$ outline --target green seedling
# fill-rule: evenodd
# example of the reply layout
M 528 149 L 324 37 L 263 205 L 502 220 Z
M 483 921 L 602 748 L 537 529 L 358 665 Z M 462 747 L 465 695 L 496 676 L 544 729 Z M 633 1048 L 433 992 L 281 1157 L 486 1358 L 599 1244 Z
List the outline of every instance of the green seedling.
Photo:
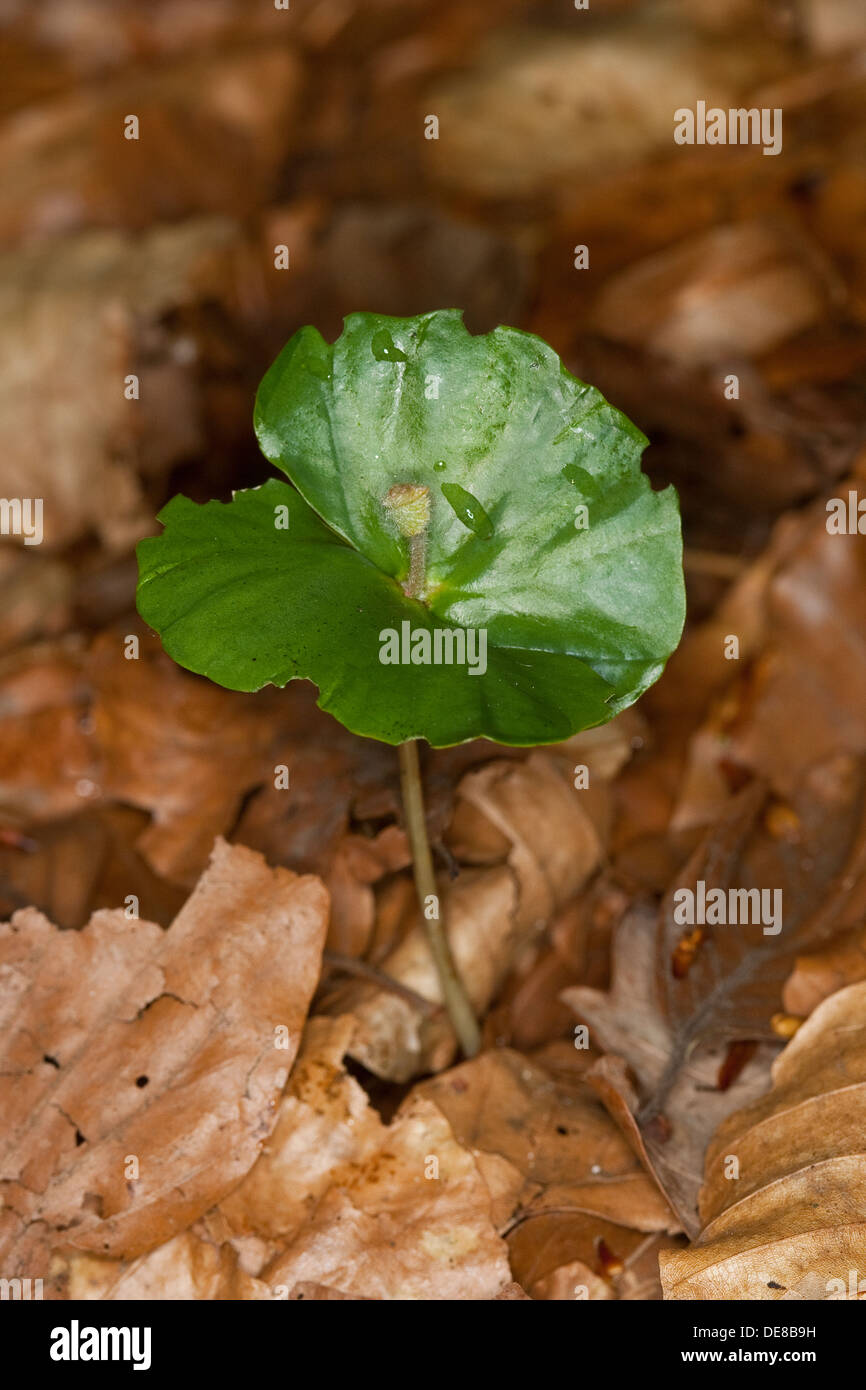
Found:
M 447 1008 L 465 1055 L 478 1051 L 479 1028 L 452 959 L 439 908 L 424 811 L 416 741 L 442 747 L 481 737 L 517 747 L 551 743 L 604 722 L 634 702 L 660 675 L 682 632 L 685 605 L 678 500 L 672 487 L 654 493 L 639 464 L 647 439 L 594 388 L 571 376 L 552 349 L 535 336 L 507 327 L 473 337 L 456 309 L 400 319 L 365 313 L 351 314 L 333 346 L 310 326 L 295 334 L 262 380 L 255 405 L 255 427 L 263 454 L 287 476 L 200 506 L 178 495 L 159 513 L 164 533 L 139 543 L 138 609 L 177 663 L 234 690 L 250 691 L 304 677 L 319 687 L 319 704 L 352 732 L 399 747 L 402 792 L 417 889 Z

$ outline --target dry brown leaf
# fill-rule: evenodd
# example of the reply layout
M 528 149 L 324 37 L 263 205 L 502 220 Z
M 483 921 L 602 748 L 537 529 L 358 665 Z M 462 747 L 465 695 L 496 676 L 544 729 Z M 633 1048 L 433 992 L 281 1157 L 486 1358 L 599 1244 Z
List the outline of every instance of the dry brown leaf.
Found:
M 844 988 L 820 1004 L 772 1066 L 773 1086 L 768 1094 L 725 1120 L 709 1147 L 700 1205 L 703 1228 L 696 1242 L 686 1251 L 660 1257 L 666 1298 L 776 1300 L 786 1295 L 824 1299 L 866 1296 L 866 1168 L 863 1163 L 866 1128 L 866 982 Z
M 222 1201 L 220 1209 L 232 1236 L 252 1234 L 271 1243 L 270 1250 L 298 1232 L 316 1202 L 339 1177 L 343 1166 L 356 1169 L 382 1146 L 387 1130 L 359 1084 L 346 1071 L 342 1062 L 355 1025 L 351 1015 L 338 1018 L 311 1018 L 305 1030 L 302 1047 L 280 1106 L 273 1131 L 258 1160 L 238 1187 Z
M 276 1104 L 296 1051 L 304 1018 L 318 975 L 327 917 L 327 893 L 319 880 L 268 868 L 257 853 L 217 841 L 210 867 L 169 931 L 118 912 L 99 912 L 82 932 L 59 931 L 35 910 L 22 911 L 2 933 L 5 1050 L 1 1097 L 6 1141 L 2 1159 L 5 1233 L 24 1257 L 36 1241 L 44 1250 L 68 1247 L 130 1259 L 182 1231 L 237 1183 L 251 1167 L 276 1118 Z M 7 1252 L 8 1273 L 18 1268 L 16 1249 Z
M 533 1299 L 659 1297 L 656 1287 L 626 1261 L 617 1270 L 605 1267 L 605 1248 L 636 1258 L 645 1245 L 643 1233 L 651 1233 L 649 1244 L 657 1251 L 656 1233 L 678 1231 L 678 1224 L 665 1201 L 598 1098 L 582 1078 L 583 1065 L 574 1048 L 563 1042 L 541 1053 L 537 1062 L 508 1049 L 495 1049 L 417 1086 L 415 1092 L 430 1097 L 447 1117 L 457 1138 L 471 1150 L 491 1192 L 495 1221 L 508 1235 L 512 1271 Z M 572 1267 L 578 1258 L 587 1261 L 585 1279 Z M 549 1057 L 553 1070 L 542 1064 Z
M 99 790 L 95 781 L 97 758 L 84 723 L 88 693 L 79 644 L 66 641 L 52 649 L 36 646 L 10 657 L 0 681 L 0 812 L 20 823 L 41 822 L 78 812 Z
M 441 132 L 431 151 L 441 180 L 479 197 L 528 197 L 583 181 L 612 167 L 632 164 L 673 140 L 672 88 L 681 106 L 693 106 L 698 98 L 727 108 L 755 71 L 778 68 L 781 55 L 756 42 L 718 41 L 710 48 L 697 42 L 689 27 L 641 15 L 611 31 L 584 35 L 513 29 L 495 35 L 471 69 L 441 81 L 428 92 L 428 110 L 438 113 Z
M 71 625 L 72 575 L 68 565 L 48 555 L 35 553 L 31 548 L 0 551 L 0 655 L 27 640 L 59 634 Z
M 599 1100 L 578 1075 L 567 1082 L 561 1071 L 554 1077 L 541 1065 L 509 1049 L 495 1049 L 417 1086 L 414 1092 L 432 1099 L 448 1120 L 458 1140 L 472 1149 L 494 1199 L 494 1215 L 499 1224 L 524 1223 L 551 1209 L 561 1214 L 580 1211 L 641 1231 L 677 1230 L 672 1213 Z
M 68 241 L 0 255 L 0 362 L 2 366 L 0 496 L 20 496 L 24 478 L 27 497 L 43 499 L 44 544 L 58 546 L 95 531 L 108 549 L 127 549 L 153 525 L 134 467 L 138 443 L 159 427 L 161 440 L 157 463 L 164 469 L 201 442 L 193 411 L 184 407 L 167 420 L 147 391 L 137 401 L 124 398 L 125 377 L 139 372 L 139 349 L 145 325 L 154 323 L 169 310 L 215 292 L 225 297 L 238 235 L 230 223 L 216 219 L 151 230 L 137 241 L 111 231 L 88 233 Z M 182 377 L 186 369 L 176 362 L 173 371 Z
M 241 1269 L 236 1250 L 229 1244 L 218 1245 L 189 1230 L 172 1238 L 153 1250 L 131 1261 L 114 1261 L 82 1252 L 55 1256 L 55 1277 L 62 1279 L 69 1301 L 88 1300 L 119 1301 L 142 1300 L 176 1301 L 227 1300 L 264 1300 L 273 1298 L 270 1289 Z
M 866 929 L 860 927 L 837 936 L 825 949 L 797 958 L 795 966 L 784 987 L 783 994 L 783 1005 L 786 1012 L 794 1016 L 807 1016 L 825 999 L 845 986 L 866 979 Z
M 291 1291 L 287 1294 L 288 1301 L 371 1301 L 359 1295 L 345 1293 L 330 1286 L 312 1281 L 302 1281 L 292 1287 Z
M 136 909 L 141 918 L 167 926 L 180 910 L 187 895 L 183 889 L 156 876 L 133 847 L 147 822 L 146 814 L 121 804 L 98 804 L 75 815 L 32 827 L 26 834 L 0 830 L 0 921 L 22 907 L 35 906 L 60 928 L 77 928 L 84 924 L 96 909 L 115 907 L 118 903 Z
M 259 1252 L 254 1272 L 279 1298 L 300 1283 L 324 1284 L 344 1294 L 373 1298 L 491 1298 L 510 1278 L 504 1245 L 493 1227 L 490 1194 L 471 1154 L 457 1141 L 440 1109 L 423 1096 L 410 1095 L 389 1126 L 384 1125 L 358 1084 L 340 1064 L 352 1033 L 352 1018 L 312 1019 L 272 1136 L 256 1166 L 219 1208 L 230 1238 L 239 1248 L 249 1236 L 266 1237 L 268 1248 Z
M 272 41 L 258 46 L 247 45 L 155 66 L 147 63 L 19 112 L 6 121 L 0 142 L 3 196 L 0 200 L 0 237 L 4 242 L 35 235 L 65 234 L 86 225 L 134 226 L 177 219 L 197 211 L 243 213 L 265 195 L 289 145 L 300 82 L 299 63 L 285 43 Z M 138 115 L 139 138 L 124 138 L 127 113 Z
M 438 1108 L 423 1099 L 409 1098 L 386 1131 L 383 1146 L 353 1173 L 346 1173 L 322 1196 L 308 1223 L 259 1275 L 273 1288 L 310 1280 L 327 1283 L 345 1292 L 383 1299 L 485 1299 L 493 1297 L 511 1278 L 505 1246 L 491 1223 L 489 1193 L 470 1153 L 457 1142 Z
M 733 353 L 755 356 L 827 316 L 832 300 L 833 282 L 814 247 L 802 245 L 802 234 L 773 225 L 751 222 L 720 227 L 631 265 L 605 284 L 592 313 L 592 327 L 607 336 L 685 363 L 725 361 Z
M 727 688 L 693 741 L 673 822 L 677 830 L 712 822 L 726 798 L 727 787 L 719 764 L 724 760 L 765 778 L 778 797 L 792 803 L 804 776 L 819 764 L 866 753 L 866 650 L 861 615 L 866 559 L 858 538 L 827 534 L 827 508 L 823 501 L 798 518 L 784 517 L 769 546 L 723 603 L 717 615 L 688 636 L 669 667 L 678 684 L 666 688 L 671 694 L 685 681 L 703 701 L 716 689 Z M 740 662 L 725 661 L 725 634 L 739 635 Z M 836 494 L 844 498 L 858 482 L 853 478 L 839 481 Z
M 849 710 L 852 727 L 862 725 L 862 712 L 852 706 L 850 689 L 839 675 L 840 690 L 822 681 L 821 706 L 791 724 L 777 704 L 748 703 L 728 741 L 727 757 L 748 744 L 750 752 L 742 756 L 744 787 L 715 809 L 715 822 L 670 883 L 657 920 L 634 912 L 618 930 L 614 950 L 614 986 L 609 996 L 579 986 L 566 992 L 567 1001 L 592 1025 L 593 1038 L 603 1049 L 627 1060 L 638 1083 L 631 1096 L 621 1079 L 605 1076 L 603 1092 L 624 1121 L 637 1109 L 640 1144 L 689 1234 L 698 1233 L 695 1203 L 706 1142 L 723 1115 L 745 1100 L 745 1093 L 719 1089 L 717 1080 L 727 1044 L 774 1039 L 772 1020 L 780 1008 L 782 987 L 797 954 L 826 940 L 855 919 L 866 889 L 866 823 L 863 794 L 864 762 L 846 751 L 851 741 L 843 721 Z M 760 922 L 701 928 L 695 933 L 674 921 L 672 893 L 702 881 L 710 888 L 757 887 L 782 894 L 781 931 L 766 935 Z M 803 757 L 803 727 L 811 719 L 811 730 L 826 734 L 793 783 L 786 771 L 779 804 L 766 800 L 766 783 L 752 777 L 752 768 L 772 776 L 788 757 L 793 764 Z M 772 640 L 791 672 L 802 669 L 802 650 L 793 631 L 781 622 L 772 627 Z M 825 568 L 850 604 L 855 603 L 856 579 L 841 548 Z M 824 608 L 816 573 L 814 591 L 799 594 L 798 609 L 812 616 Z M 740 1084 L 755 1084 L 769 1058 L 765 1049 L 749 1063 Z M 811 546 L 806 546 L 788 570 L 807 564 Z M 697 1104 L 695 1088 L 711 1092 Z M 769 587 L 784 583 L 784 569 Z M 814 537 L 814 517 L 805 536 Z
M 498 1301 L 532 1301 L 519 1284 L 515 1282 L 511 1282 L 494 1297 Z
M 205 863 L 215 836 L 228 832 L 236 818 L 244 793 L 268 776 L 273 780 L 275 727 L 255 700 L 186 673 L 168 658 L 154 640 L 141 635 L 138 660 L 124 659 L 124 635 L 118 630 L 100 633 L 89 654 L 87 669 L 93 692 L 91 714 L 94 746 L 100 762 L 96 776 L 103 794 L 145 809 L 154 817 L 136 846 L 157 873 L 176 882 L 194 884 Z

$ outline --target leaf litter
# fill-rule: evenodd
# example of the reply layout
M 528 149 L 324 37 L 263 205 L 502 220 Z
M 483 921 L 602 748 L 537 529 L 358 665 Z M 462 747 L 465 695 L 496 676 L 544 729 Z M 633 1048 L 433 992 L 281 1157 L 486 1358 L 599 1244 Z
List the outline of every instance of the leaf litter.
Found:
M 649 4 L 598 3 L 590 42 L 514 0 L 486 16 L 448 0 L 422 15 L 377 0 L 255 16 L 236 2 L 197 12 L 170 0 L 161 21 L 97 3 L 100 25 L 16 10 L 5 26 L 15 75 L 3 97 L 0 298 L 5 306 L 2 493 L 45 497 L 44 545 L 0 545 L 0 973 L 3 1022 L 0 1275 L 44 1273 L 46 1297 L 124 1299 L 487 1299 L 828 1298 L 863 1260 L 860 1094 L 866 901 L 863 536 L 828 533 L 826 501 L 864 493 L 866 262 L 857 234 L 865 204 L 862 92 L 845 63 L 866 41 L 858 6 L 805 4 L 795 35 L 767 8 L 676 0 L 657 17 Z M 653 439 L 646 466 L 657 488 L 675 482 L 685 518 L 688 632 L 659 685 L 608 726 L 538 753 L 480 742 L 428 754 L 424 768 L 436 865 L 462 970 L 484 1025 L 482 1054 L 460 1064 L 420 935 L 392 755 L 327 720 L 304 685 L 251 697 L 214 688 L 170 664 L 133 614 L 131 549 L 173 491 L 226 499 L 256 478 L 249 409 L 262 369 L 297 326 L 316 321 L 330 341 L 359 306 L 405 316 L 461 304 L 473 333 L 511 322 L 542 336 Z M 785 154 L 670 146 L 670 81 L 682 72 L 730 106 L 775 83 L 785 110 Z M 676 892 L 717 887 L 781 890 L 783 931 L 675 921 Z M 448 116 L 438 143 L 417 138 L 418 95 Z M 114 139 L 128 109 L 140 110 L 147 140 Z M 575 273 L 575 227 L 592 250 L 591 269 Z M 292 274 L 274 269 L 273 246 L 292 243 Z M 733 370 L 740 396 L 720 393 Z

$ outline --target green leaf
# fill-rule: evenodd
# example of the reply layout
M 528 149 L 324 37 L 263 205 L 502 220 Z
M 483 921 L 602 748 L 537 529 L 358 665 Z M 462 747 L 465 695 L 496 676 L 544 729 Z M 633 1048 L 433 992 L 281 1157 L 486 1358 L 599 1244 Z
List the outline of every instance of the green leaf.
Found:
M 645 437 L 595 390 L 572 377 L 542 340 L 510 328 L 472 337 L 456 311 L 440 311 L 408 320 L 355 313 L 333 346 L 311 327 L 298 331 L 265 376 L 258 394 L 254 421 L 262 450 L 295 484 L 275 482 L 202 507 L 178 497 L 160 513 L 164 534 L 140 543 L 139 609 L 176 661 L 231 688 L 247 690 L 304 676 L 320 687 L 320 704 L 353 731 L 393 743 L 421 735 L 438 747 L 482 735 L 511 745 L 553 742 L 605 720 L 634 701 L 659 675 L 683 628 L 684 602 L 678 505 L 673 488 L 654 494 L 639 467 Z M 410 544 L 383 499 L 401 483 L 427 487 L 430 497 L 424 602 L 405 596 Z M 397 655 L 447 655 L 449 644 L 468 643 L 462 664 L 384 664 L 380 657 L 394 654 L 387 630 L 397 633 Z M 288 530 L 275 525 L 279 507 L 287 508 Z M 402 647 L 406 622 L 415 646 Z

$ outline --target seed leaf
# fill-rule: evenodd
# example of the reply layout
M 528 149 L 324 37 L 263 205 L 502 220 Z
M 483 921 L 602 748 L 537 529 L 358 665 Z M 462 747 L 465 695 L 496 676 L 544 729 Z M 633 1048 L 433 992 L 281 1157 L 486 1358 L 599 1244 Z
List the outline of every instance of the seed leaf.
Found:
M 573 378 L 541 339 L 510 328 L 472 337 L 453 309 L 405 319 L 355 313 L 333 346 L 309 326 L 296 333 L 265 376 L 256 401 L 255 421 L 262 452 L 291 479 L 238 493 L 231 503 L 198 506 L 179 496 L 161 511 L 164 533 L 139 544 L 139 610 L 177 662 L 231 688 L 247 691 L 305 676 L 320 688 L 320 704 L 352 731 L 391 743 L 422 736 L 438 747 L 481 736 L 516 745 L 552 742 L 611 718 L 657 679 L 682 632 L 684 606 L 678 502 L 673 488 L 654 493 L 639 467 L 645 437 L 595 390 Z M 430 490 L 424 602 L 405 596 L 411 545 L 384 499 L 406 484 Z M 423 664 L 425 641 L 435 655 L 436 629 L 467 658 L 456 664 Z M 382 664 L 384 631 L 396 633 L 402 657 L 414 653 L 419 664 Z

